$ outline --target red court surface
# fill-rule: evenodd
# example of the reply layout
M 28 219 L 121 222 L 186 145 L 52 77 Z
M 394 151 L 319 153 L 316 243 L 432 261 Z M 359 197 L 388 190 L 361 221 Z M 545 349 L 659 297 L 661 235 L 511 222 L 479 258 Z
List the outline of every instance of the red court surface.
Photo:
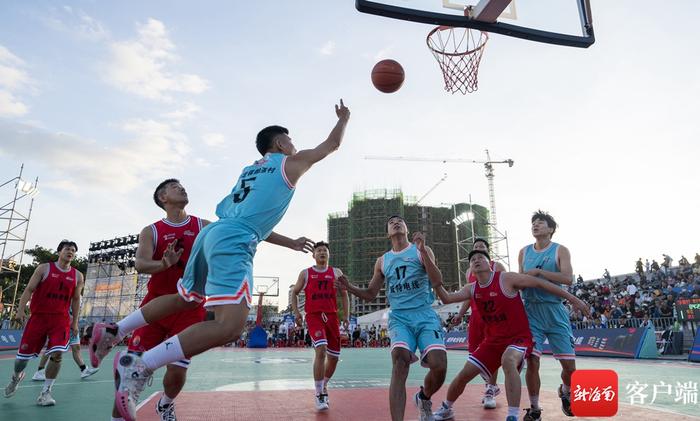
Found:
M 331 407 L 329 411 L 317 412 L 314 407 L 313 392 L 308 390 L 231 392 L 184 392 L 177 398 L 177 416 L 180 421 L 236 420 L 253 421 L 257 420 L 294 421 L 310 420 L 339 421 L 357 420 L 368 421 L 390 420 L 388 401 L 388 389 L 381 388 L 330 389 L 329 394 Z M 504 420 L 507 414 L 507 405 L 503 392 L 497 399 L 499 407 L 494 410 L 484 410 L 480 404 L 483 385 L 469 385 L 465 392 L 455 404 L 456 421 L 473 420 Z M 665 418 L 676 421 L 695 420 L 699 418 L 642 407 L 622 404 L 615 419 L 621 419 L 639 421 L 654 421 Z M 540 398 L 544 404 L 543 420 L 572 420 L 573 418 L 564 416 L 559 407 L 559 400 L 554 392 L 543 392 Z M 143 402 L 138 412 L 138 421 L 158 421 L 154 408 L 159 394 L 155 394 Z M 418 419 L 417 410 L 412 401 L 412 394 L 416 391 L 409 387 L 405 416 L 405 421 L 414 421 Z M 433 406 L 437 407 L 445 396 L 448 387 L 444 386 L 433 399 Z M 526 391 L 523 389 L 522 409 L 528 405 Z M 594 420 L 602 420 L 602 418 L 588 418 Z

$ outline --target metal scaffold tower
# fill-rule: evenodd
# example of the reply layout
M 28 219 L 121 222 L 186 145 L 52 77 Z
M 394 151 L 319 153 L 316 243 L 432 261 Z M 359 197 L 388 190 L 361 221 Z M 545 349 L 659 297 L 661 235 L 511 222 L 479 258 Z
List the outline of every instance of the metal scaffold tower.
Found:
M 15 310 L 21 269 L 29 224 L 35 199 L 39 193 L 38 186 L 38 178 L 32 183 L 23 179 L 23 172 L 24 166 L 22 163 L 18 175 L 0 184 L 0 194 L 7 199 L 0 199 L 3 203 L 0 209 L 0 277 L 11 280 L 4 290 L 0 291 L 0 298 L 4 297 L 12 291 L 12 301 L 7 304 L 8 315 L 13 315 Z

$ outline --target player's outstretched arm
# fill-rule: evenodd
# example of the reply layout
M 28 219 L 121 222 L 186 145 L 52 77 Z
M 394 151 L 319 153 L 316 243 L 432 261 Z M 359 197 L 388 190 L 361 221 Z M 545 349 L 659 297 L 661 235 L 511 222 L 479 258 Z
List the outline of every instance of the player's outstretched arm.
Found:
M 442 284 L 443 280 L 441 272 L 437 266 L 434 253 L 430 247 L 425 244 L 425 238 L 424 234 L 420 232 L 416 232 L 413 236 L 413 242 L 419 252 L 424 267 L 433 287 Z
M 139 241 L 135 259 L 135 268 L 139 273 L 152 274 L 158 273 L 166 270 L 177 263 L 184 252 L 184 248 L 176 249 L 177 239 L 169 243 L 160 260 L 153 260 L 153 254 L 155 247 L 155 240 L 153 236 L 153 231 L 150 226 L 145 226 L 139 234 Z
M 336 287 L 341 290 L 345 290 L 350 293 L 366 301 L 371 301 L 377 296 L 384 282 L 384 276 L 382 272 L 381 259 L 376 260 L 372 279 L 369 284 L 367 289 L 363 289 L 351 284 L 345 275 L 338 276 L 334 283 Z
M 335 126 L 331 131 L 327 139 L 314 148 L 300 151 L 296 154 L 288 157 L 285 162 L 284 170 L 287 178 L 292 185 L 295 185 L 299 179 L 310 167 L 330 154 L 339 148 L 344 136 L 345 129 L 350 117 L 350 110 L 346 107 L 341 98 L 340 105 L 335 105 L 335 110 L 338 120 Z
M 442 284 L 433 287 L 440 300 L 445 304 L 451 303 L 460 302 L 471 299 L 471 285 L 472 284 L 468 283 L 460 290 L 453 293 L 449 293 Z
M 273 231 L 264 241 L 277 245 L 306 253 L 309 252 L 313 252 L 314 242 L 306 237 L 300 237 L 296 239 L 293 239 L 277 233 Z
M 20 298 L 15 317 L 23 323 L 27 319 L 26 306 L 36 288 L 42 280 L 49 269 L 47 263 L 42 264 L 38 265 L 31 277 Z
M 453 317 L 450 321 L 450 326 L 453 326 L 458 325 L 462 322 L 463 318 L 466 313 L 467 310 L 470 305 L 471 299 L 466 299 L 462 304 L 457 314 L 453 316 Z
M 301 271 L 295 284 L 292 289 L 291 304 L 292 310 L 295 316 L 295 321 L 299 327 L 303 326 L 303 319 L 300 311 L 298 305 L 298 294 L 300 294 L 304 287 L 305 279 L 305 270 Z
M 526 288 L 538 288 L 569 301 L 572 305 L 586 315 L 590 317 L 590 306 L 584 302 L 555 284 L 526 274 L 520 274 L 509 272 L 501 274 L 501 278 L 507 287 L 511 289 L 520 290 Z
M 573 281 L 573 270 L 571 264 L 571 259 L 569 250 L 565 247 L 560 245 L 559 250 L 558 265 L 560 269 L 560 272 L 552 272 L 539 269 L 532 269 L 526 272 L 529 275 L 542 277 L 554 283 L 565 285 L 572 285 Z

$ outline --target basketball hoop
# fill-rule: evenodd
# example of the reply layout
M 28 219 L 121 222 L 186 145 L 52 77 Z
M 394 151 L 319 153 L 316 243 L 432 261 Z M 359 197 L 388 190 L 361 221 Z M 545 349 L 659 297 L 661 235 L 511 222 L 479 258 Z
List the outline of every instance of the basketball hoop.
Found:
M 478 71 L 481 58 L 488 39 L 488 33 L 468 28 L 459 28 L 444 26 L 438 26 L 429 33 L 426 39 L 428 47 L 436 59 L 442 71 L 445 85 L 445 90 L 454 94 L 459 91 L 463 94 L 472 93 L 478 89 Z

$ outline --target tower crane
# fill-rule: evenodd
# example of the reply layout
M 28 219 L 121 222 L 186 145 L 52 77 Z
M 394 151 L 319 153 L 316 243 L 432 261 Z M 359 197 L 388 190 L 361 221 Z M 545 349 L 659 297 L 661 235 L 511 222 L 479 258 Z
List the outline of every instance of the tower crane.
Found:
M 432 158 L 418 157 L 396 156 L 364 156 L 368 160 L 387 160 L 411 162 L 438 162 L 447 163 L 470 164 L 484 164 L 485 172 L 488 184 L 489 196 L 490 214 L 489 223 L 492 229 L 491 232 L 498 232 L 497 225 L 497 218 L 494 181 L 494 164 L 508 164 L 508 167 L 512 167 L 515 162 L 511 159 L 496 161 L 492 160 L 488 148 L 485 150 L 486 160 L 480 160 L 461 158 Z M 495 253 L 498 253 L 498 244 L 493 244 Z

